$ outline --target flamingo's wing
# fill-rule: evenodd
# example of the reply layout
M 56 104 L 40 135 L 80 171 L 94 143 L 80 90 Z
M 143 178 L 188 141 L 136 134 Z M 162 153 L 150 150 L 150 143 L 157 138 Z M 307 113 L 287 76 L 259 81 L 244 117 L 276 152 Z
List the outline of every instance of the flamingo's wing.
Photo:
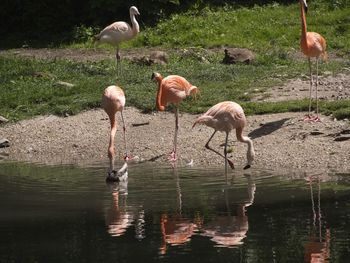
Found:
M 121 21 L 117 21 L 119 22 L 116 22 L 106 27 L 104 30 L 107 30 L 117 32 L 124 33 L 129 31 L 130 30 L 130 26 L 125 22 Z

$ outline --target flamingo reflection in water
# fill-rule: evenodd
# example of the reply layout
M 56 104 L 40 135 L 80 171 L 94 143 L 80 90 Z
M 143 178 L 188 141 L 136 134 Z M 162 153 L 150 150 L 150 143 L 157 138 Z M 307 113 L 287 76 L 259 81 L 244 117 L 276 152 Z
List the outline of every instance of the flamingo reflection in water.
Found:
M 190 241 L 192 236 L 194 235 L 197 230 L 197 224 L 190 219 L 183 216 L 181 211 L 182 207 L 182 200 L 180 184 L 179 177 L 175 166 L 173 166 L 174 170 L 174 176 L 176 181 L 177 199 L 178 210 L 175 214 L 163 213 L 161 216 L 160 221 L 160 225 L 162 236 L 162 242 L 159 250 L 162 255 L 166 254 L 168 245 L 173 246 L 183 245 Z
M 124 235 L 127 230 L 130 226 L 135 225 L 135 237 L 140 240 L 145 237 L 144 223 L 145 225 L 144 216 L 144 210 L 137 211 L 131 207 L 127 205 L 128 188 L 128 184 L 127 180 L 122 180 L 118 182 L 112 182 L 106 183 L 111 190 L 112 194 L 112 204 L 106 212 L 106 220 L 105 218 L 108 233 L 114 237 L 118 237 Z
M 322 232 L 322 224 L 321 201 L 321 179 L 319 175 L 314 176 L 308 176 L 307 180 L 310 187 L 310 191 L 312 208 L 312 213 L 313 217 L 311 231 L 309 239 L 304 245 L 304 261 L 310 263 L 323 263 L 330 262 L 330 242 L 331 238 L 330 233 L 330 229 L 326 227 L 325 236 L 323 239 Z M 317 211 L 315 208 L 314 193 L 313 184 L 317 184 Z
M 210 237 L 213 242 L 219 247 L 235 247 L 243 244 L 243 241 L 249 228 L 248 220 L 248 216 L 246 214 L 246 208 L 253 204 L 255 194 L 256 186 L 250 175 L 247 175 L 248 184 L 247 189 L 247 196 L 242 197 L 238 197 L 238 199 L 230 198 L 230 194 L 233 190 L 236 194 L 236 189 L 231 188 L 232 191 L 228 188 L 224 189 L 224 194 L 226 210 L 224 214 L 218 215 L 210 222 L 204 224 L 202 230 L 201 228 L 202 236 Z M 235 214 L 231 209 L 233 203 L 235 207 Z

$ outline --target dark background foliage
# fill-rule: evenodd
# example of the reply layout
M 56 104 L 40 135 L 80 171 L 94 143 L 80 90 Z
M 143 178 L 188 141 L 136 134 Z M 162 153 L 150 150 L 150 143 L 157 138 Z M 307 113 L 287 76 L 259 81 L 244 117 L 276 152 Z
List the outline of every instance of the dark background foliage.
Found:
M 11 47 L 27 45 L 36 46 L 53 46 L 68 42 L 72 39 L 76 28 L 83 25 L 97 30 L 102 28 L 112 22 L 120 20 L 129 21 L 129 7 L 133 5 L 137 6 L 141 14 L 140 21 L 141 27 L 154 25 L 160 19 L 164 19 L 172 14 L 186 11 L 190 9 L 199 11 L 203 8 L 209 6 L 214 7 L 226 5 L 246 6 L 261 5 L 271 3 L 288 4 L 297 2 L 298 0 L 197 0 L 133 0 L 129 1 L 121 0 L 14 0 L 2 0 L 0 11 L 0 47 Z M 348 3 L 348 0 L 318 0 L 321 1 L 326 1 L 334 5 L 340 5 Z

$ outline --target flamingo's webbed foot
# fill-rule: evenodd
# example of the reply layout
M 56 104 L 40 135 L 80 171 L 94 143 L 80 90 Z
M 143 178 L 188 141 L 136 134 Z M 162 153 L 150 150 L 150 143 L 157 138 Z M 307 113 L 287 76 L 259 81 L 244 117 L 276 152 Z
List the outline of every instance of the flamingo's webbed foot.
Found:
M 174 162 L 177 160 L 176 153 L 175 151 L 172 151 L 168 158 L 169 161 Z
M 321 122 L 321 120 L 319 116 L 317 115 L 316 117 L 315 115 L 312 119 L 313 122 Z
M 315 117 L 310 114 L 308 114 L 304 116 L 303 121 L 308 122 L 308 121 L 312 121 L 314 118 Z
M 308 122 L 321 122 L 321 120 L 319 116 L 318 115 L 314 116 L 310 114 L 309 114 L 305 116 L 303 120 L 303 121 Z

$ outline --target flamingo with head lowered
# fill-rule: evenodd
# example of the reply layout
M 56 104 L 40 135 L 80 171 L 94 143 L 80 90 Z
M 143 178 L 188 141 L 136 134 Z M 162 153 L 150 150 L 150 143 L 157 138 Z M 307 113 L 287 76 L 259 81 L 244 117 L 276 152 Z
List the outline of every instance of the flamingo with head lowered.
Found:
M 108 155 L 110 163 L 110 166 L 108 174 L 107 180 L 119 179 L 119 176 L 127 172 L 127 164 L 125 163 L 124 165 L 118 172 L 114 170 L 115 148 L 115 137 L 117 129 L 116 114 L 119 111 L 121 114 L 123 125 L 123 130 L 125 150 L 125 155 L 124 159 L 127 161 L 129 159 L 127 150 L 125 121 L 124 123 L 123 111 L 125 104 L 125 96 L 123 91 L 119 86 L 111 85 L 105 89 L 102 98 L 102 106 L 109 118 L 111 127 L 109 144 L 108 149 Z M 113 177 L 117 175 L 118 177 Z
M 130 18 L 132 26 L 127 23 L 123 21 L 117 21 L 106 27 L 98 34 L 94 36 L 94 40 L 95 44 L 102 43 L 107 43 L 116 46 L 117 71 L 118 75 L 120 70 L 121 72 L 120 59 L 121 59 L 119 51 L 119 46 L 122 42 L 127 41 L 135 37 L 139 33 L 140 29 L 139 25 L 134 15 L 140 15 L 139 11 L 135 6 L 131 6 L 129 11 L 130 13 Z
M 176 75 L 170 75 L 164 78 L 159 73 L 155 72 L 152 75 L 151 79 L 158 83 L 158 89 L 156 102 L 157 110 L 164 111 L 167 104 L 172 103 L 175 105 L 175 126 L 174 143 L 173 150 L 170 155 L 170 161 L 176 161 L 177 157 L 177 135 L 179 127 L 178 117 L 179 111 L 179 104 L 182 100 L 191 95 L 198 93 L 198 88 L 189 83 L 186 79 L 180 76 Z
M 307 11 L 307 5 L 306 0 L 299 0 L 300 4 L 301 24 L 301 39 L 300 43 L 301 49 L 305 56 L 307 56 L 309 62 L 310 78 L 309 101 L 309 111 L 308 115 L 303 119 L 306 121 L 313 121 L 317 122 L 320 121 L 319 115 L 318 96 L 318 64 L 319 58 L 327 59 L 326 46 L 326 40 L 319 34 L 315 32 L 307 32 L 307 27 L 305 14 Z M 315 85 L 316 89 L 316 116 L 312 116 L 311 113 L 312 90 L 313 82 L 312 72 L 311 65 L 311 60 L 312 56 L 316 58 L 316 81 Z
M 233 170 L 234 169 L 234 165 L 232 161 L 227 158 L 227 151 L 228 137 L 230 132 L 234 129 L 236 130 L 236 136 L 239 141 L 248 144 L 247 157 L 247 164 L 244 169 L 250 168 L 255 156 L 253 141 L 248 137 L 243 135 L 243 130 L 246 124 L 246 118 L 243 110 L 241 106 L 234 102 L 229 101 L 225 101 L 217 104 L 212 107 L 205 113 L 202 116 L 198 117 L 194 123 L 192 128 L 197 124 L 203 124 L 210 127 L 214 129 L 214 132 L 206 143 L 205 147 L 210 150 L 214 152 L 225 159 L 225 171 L 227 171 L 227 162 Z M 209 143 L 215 135 L 217 131 L 221 131 L 226 133 L 226 137 L 224 151 L 224 155 L 213 149 L 209 145 Z

